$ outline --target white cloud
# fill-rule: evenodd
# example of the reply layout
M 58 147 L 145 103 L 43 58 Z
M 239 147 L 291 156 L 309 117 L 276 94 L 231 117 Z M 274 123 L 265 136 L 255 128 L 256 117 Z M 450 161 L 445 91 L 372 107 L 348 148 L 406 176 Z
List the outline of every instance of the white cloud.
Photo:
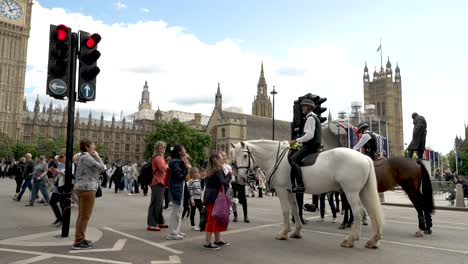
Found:
M 150 9 L 146 8 L 140 8 L 140 11 L 145 13 L 149 13 L 150 11 Z
M 102 40 L 99 46 L 102 56 L 98 63 L 101 71 L 97 81 L 97 101 L 86 104 L 77 104 L 80 109 L 96 109 L 110 113 L 131 113 L 136 111 L 144 82 L 148 81 L 150 89 L 153 108 L 159 107 L 163 110 L 178 110 L 203 113 L 209 116 L 212 112 L 217 85 L 220 81 L 224 107 L 234 106 L 242 108 L 244 112 L 250 113 L 260 71 L 260 62 L 264 62 L 266 80 L 269 86 L 269 92 L 274 84 L 278 92 L 276 99 L 276 117 L 285 120 L 292 120 L 292 103 L 299 96 L 311 92 L 328 98 L 326 105 L 335 117 L 339 111 L 349 108 L 351 101 L 363 101 L 362 69 L 364 65 L 353 65 L 348 57 L 351 51 L 336 43 L 324 42 L 305 48 L 294 47 L 289 49 L 284 59 L 263 56 L 243 49 L 240 41 L 227 38 L 212 44 L 205 43 L 180 27 L 170 26 L 163 21 L 150 21 L 131 24 L 106 24 L 89 16 L 77 13 L 70 13 L 58 8 L 48 9 L 37 3 L 33 6 L 32 24 L 27 63 L 26 86 L 30 92 L 27 98 L 35 98 L 37 94 L 45 95 L 49 24 L 65 23 L 75 31 L 82 30 L 101 33 Z M 425 116 L 429 123 L 428 145 L 438 150 L 447 151 L 452 147 L 454 135 L 446 131 L 462 131 L 463 123 L 462 115 L 467 113 L 461 98 L 468 98 L 467 90 L 455 98 L 449 98 L 449 94 L 432 94 L 441 86 L 460 87 L 459 83 L 443 79 L 425 79 L 423 83 L 409 78 L 410 73 L 404 72 L 404 65 L 400 65 L 403 77 L 403 103 L 405 135 L 405 142 L 410 142 L 412 126 L 410 116 L 415 111 Z M 419 95 L 410 87 L 427 87 L 422 101 L 413 100 Z M 443 104 L 453 103 L 450 110 L 432 106 L 445 97 Z M 126 6 L 119 1 L 119 6 Z
M 127 8 L 127 5 L 121 2 L 122 1 L 118 1 L 113 4 L 116 9 L 119 10 Z

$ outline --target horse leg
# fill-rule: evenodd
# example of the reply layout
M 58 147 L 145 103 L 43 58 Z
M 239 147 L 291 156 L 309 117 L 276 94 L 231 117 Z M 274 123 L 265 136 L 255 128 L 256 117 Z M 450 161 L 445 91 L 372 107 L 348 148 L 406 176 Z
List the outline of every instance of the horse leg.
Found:
M 301 232 L 302 226 L 302 218 L 300 217 L 298 205 L 296 197 L 297 196 L 293 193 L 289 193 L 288 196 L 289 203 L 294 219 L 296 219 L 295 224 L 295 230 L 291 235 L 290 237 L 292 238 L 296 238 L 297 239 L 302 238 Z
M 290 232 L 291 231 L 290 226 L 290 219 L 289 221 L 290 212 L 289 197 L 288 199 L 289 193 L 285 188 L 279 188 L 275 190 L 279 198 L 283 215 L 283 221 L 284 225 L 282 230 L 278 233 L 275 239 L 280 240 L 287 240 L 288 238 L 288 232 Z M 301 221 L 297 221 L 295 222 L 299 222 Z
M 404 189 L 415 208 L 417 212 L 418 216 L 418 229 L 413 236 L 418 237 L 423 237 L 423 233 L 425 229 L 425 223 L 423 209 L 422 199 L 422 195 L 420 194 L 418 189 L 414 190 L 411 190 L 410 187 L 406 186 L 402 186 L 403 190 Z
M 354 215 L 354 222 L 352 225 L 351 230 L 351 234 L 347 236 L 343 242 L 341 244 L 342 247 L 353 247 L 354 245 L 354 241 L 356 241 L 360 239 L 361 224 L 363 212 L 363 208 L 358 193 L 352 193 L 346 192 L 346 197 Z
M 432 234 L 432 229 L 431 231 L 432 224 L 432 220 L 431 211 L 429 210 L 424 210 L 425 224 L 425 228 L 426 226 L 424 233 L 427 234 Z

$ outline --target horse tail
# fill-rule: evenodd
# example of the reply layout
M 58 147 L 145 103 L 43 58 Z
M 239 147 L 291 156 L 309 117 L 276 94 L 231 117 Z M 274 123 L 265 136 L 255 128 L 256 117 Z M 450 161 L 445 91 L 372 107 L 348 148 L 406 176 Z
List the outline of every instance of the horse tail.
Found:
M 434 203 L 432 186 L 429 174 L 426 167 L 425 166 L 420 160 L 416 160 L 419 165 L 421 169 L 421 181 L 422 187 L 423 205 L 424 211 L 430 211 L 432 215 L 433 214 L 435 209 Z
M 363 189 L 360 193 L 360 197 L 362 202 L 366 208 L 370 216 L 375 219 L 376 227 L 381 229 L 384 223 L 384 219 L 383 210 L 381 205 L 377 187 L 377 180 L 373 162 L 369 157 L 365 157 L 368 159 L 369 164 L 368 168 L 369 172 L 367 181 Z

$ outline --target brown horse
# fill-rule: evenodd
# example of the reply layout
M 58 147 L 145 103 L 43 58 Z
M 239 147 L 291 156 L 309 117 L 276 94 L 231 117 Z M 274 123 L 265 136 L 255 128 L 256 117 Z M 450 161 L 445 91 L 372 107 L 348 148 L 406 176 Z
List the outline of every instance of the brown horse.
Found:
M 417 211 L 418 215 L 419 229 L 414 235 L 420 237 L 422 233 L 431 234 L 432 221 L 431 214 L 433 214 L 435 208 L 433 198 L 432 187 L 429 174 L 426 168 L 420 160 L 401 157 L 394 157 L 394 158 L 374 160 L 374 165 L 378 183 L 378 191 L 381 193 L 400 185 L 406 193 Z

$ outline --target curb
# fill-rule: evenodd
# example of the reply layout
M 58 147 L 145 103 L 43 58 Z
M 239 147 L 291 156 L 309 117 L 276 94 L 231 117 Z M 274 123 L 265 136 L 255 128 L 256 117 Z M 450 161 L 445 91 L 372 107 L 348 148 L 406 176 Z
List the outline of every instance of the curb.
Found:
M 468 208 L 457 207 L 441 206 L 435 206 L 435 210 L 440 210 L 455 211 L 464 212 L 468 212 Z M 383 202 L 382 205 L 390 206 L 403 207 L 408 207 L 412 208 L 415 207 L 411 204 L 405 204 L 395 203 Z

